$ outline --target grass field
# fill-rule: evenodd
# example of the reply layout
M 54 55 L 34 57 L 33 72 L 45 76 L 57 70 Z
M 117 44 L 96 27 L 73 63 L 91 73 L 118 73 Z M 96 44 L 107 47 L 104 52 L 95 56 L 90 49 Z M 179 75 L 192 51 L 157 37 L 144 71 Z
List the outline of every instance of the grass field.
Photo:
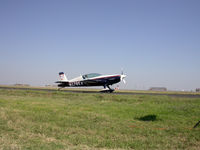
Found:
M 0 89 L 0 149 L 191 149 L 200 149 L 200 126 L 194 129 L 192 128 L 200 119 L 200 98 L 182 98 L 163 96 L 137 95 L 121 95 L 99 94 L 85 94 L 77 93 L 55 92 L 32 91 Z

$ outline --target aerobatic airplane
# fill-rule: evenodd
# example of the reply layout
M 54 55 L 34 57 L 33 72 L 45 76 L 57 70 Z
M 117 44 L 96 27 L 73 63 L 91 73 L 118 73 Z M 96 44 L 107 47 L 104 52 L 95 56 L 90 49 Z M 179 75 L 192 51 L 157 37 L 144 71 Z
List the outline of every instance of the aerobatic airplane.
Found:
M 115 84 L 121 81 L 124 81 L 122 82 L 126 83 L 124 79 L 127 76 L 123 74 L 123 71 L 122 74 L 107 75 L 103 75 L 96 73 L 92 73 L 83 75 L 73 79 L 69 80 L 67 78 L 63 71 L 59 73 L 60 79 L 61 80 L 54 83 L 58 83 L 59 90 L 60 89 L 66 87 L 75 87 L 98 86 L 103 86 L 104 88 L 105 89 L 100 92 L 110 92 L 110 93 L 114 91 L 114 89 L 111 89 L 110 86 L 111 85 Z

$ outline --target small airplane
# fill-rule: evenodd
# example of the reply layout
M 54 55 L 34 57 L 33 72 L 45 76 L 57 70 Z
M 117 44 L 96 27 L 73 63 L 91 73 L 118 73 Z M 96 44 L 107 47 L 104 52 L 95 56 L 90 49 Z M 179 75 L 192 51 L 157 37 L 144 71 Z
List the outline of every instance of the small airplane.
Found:
M 96 86 L 103 86 L 104 88 L 101 92 L 108 92 L 112 93 L 114 90 L 115 89 L 111 89 L 110 86 L 111 85 L 115 84 L 121 81 L 123 81 L 125 85 L 126 81 L 124 80 L 126 76 L 126 75 L 123 74 L 123 72 L 120 74 L 106 75 L 102 75 L 98 73 L 93 73 L 82 75 L 78 77 L 74 78 L 70 80 L 69 81 L 64 73 L 65 72 L 59 72 L 60 80 L 61 81 L 57 81 L 54 83 L 58 83 L 59 90 L 60 89 L 66 87 L 79 87 Z

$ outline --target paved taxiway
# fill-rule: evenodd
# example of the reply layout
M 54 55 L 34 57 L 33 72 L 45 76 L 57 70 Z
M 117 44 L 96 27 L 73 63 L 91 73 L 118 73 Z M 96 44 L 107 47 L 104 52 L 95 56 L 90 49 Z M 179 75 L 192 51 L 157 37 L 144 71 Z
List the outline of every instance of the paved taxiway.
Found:
M 104 94 L 120 95 L 161 95 L 159 96 L 163 95 L 173 97 L 179 97 L 196 98 L 200 98 L 200 94 L 184 94 L 178 93 L 174 94 L 166 93 L 146 93 L 140 92 L 142 93 L 138 92 L 139 93 L 135 92 L 120 92 L 116 91 L 112 93 L 106 93 Z M 53 92 L 58 91 L 57 89 L 53 89 L 37 88 L 30 88 L 32 87 L 27 88 L 9 87 L 0 87 L 0 89 L 21 90 L 27 90 L 40 91 L 44 91 Z M 82 91 L 80 90 L 74 90 L 68 89 L 70 90 L 61 90 L 59 91 L 64 92 L 81 93 L 96 93 L 103 94 L 97 91 L 83 90 Z

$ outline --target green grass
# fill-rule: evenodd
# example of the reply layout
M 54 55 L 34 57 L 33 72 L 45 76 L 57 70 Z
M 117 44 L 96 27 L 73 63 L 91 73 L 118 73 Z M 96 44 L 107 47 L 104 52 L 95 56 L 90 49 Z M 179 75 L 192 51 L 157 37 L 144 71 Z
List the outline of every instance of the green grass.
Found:
M 32 91 L 16 90 L 6 90 L 0 89 L 0 149 L 196 149 L 200 149 L 200 126 L 194 129 L 192 128 L 200 119 L 200 98 L 176 98 L 165 96 L 133 95 L 88 94 L 57 92 Z

